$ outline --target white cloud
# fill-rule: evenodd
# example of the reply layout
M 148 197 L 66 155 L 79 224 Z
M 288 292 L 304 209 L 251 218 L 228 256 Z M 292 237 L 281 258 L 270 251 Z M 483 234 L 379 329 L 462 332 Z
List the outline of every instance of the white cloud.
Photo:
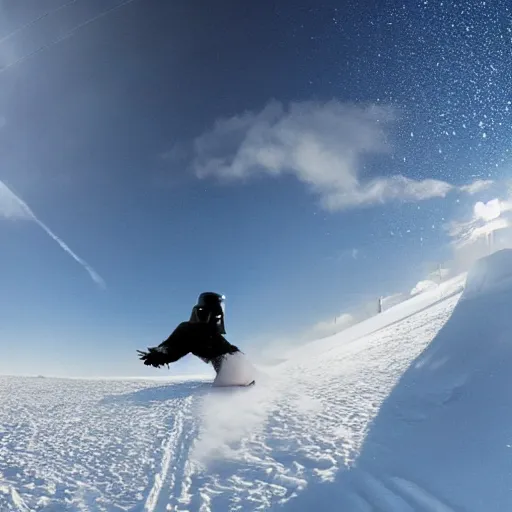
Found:
M 454 241 L 454 245 L 458 248 L 462 248 L 490 235 L 493 232 L 507 228 L 511 225 L 510 220 L 506 214 L 512 210 L 512 202 L 505 199 L 505 201 L 495 198 L 485 203 L 479 202 L 474 204 L 472 219 L 464 221 L 453 221 L 448 226 L 448 232 Z
M 86 270 L 95 283 L 102 287 L 105 287 L 105 282 L 97 272 L 86 262 L 77 255 L 56 235 L 38 218 L 24 201 L 19 197 L 4 183 L 0 179 L 0 216 L 9 219 L 19 219 L 33 221 L 38 225 L 67 253 Z
M 496 198 L 491 200 L 486 203 L 481 202 L 477 202 L 474 206 L 474 219 L 481 219 L 487 222 L 497 219 L 501 214 L 502 212 L 507 211 L 507 203 L 503 202 Z
M 469 194 L 473 195 L 487 189 L 494 184 L 494 180 L 477 180 L 472 183 L 461 187 L 460 186 L 460 190 Z
M 322 201 L 323 205 L 330 211 L 341 210 L 350 207 L 354 207 L 367 204 L 385 203 L 392 200 L 415 201 L 425 200 L 435 197 L 445 197 L 454 188 L 449 184 L 442 181 L 428 179 L 421 181 L 412 180 L 403 176 L 394 176 L 386 178 L 379 178 L 372 180 L 365 184 L 349 190 L 326 192 Z
M 389 127 L 397 119 L 392 108 L 372 105 L 363 106 L 349 105 L 333 100 L 325 103 L 310 101 L 290 104 L 287 110 L 280 102 L 272 101 L 259 112 L 249 112 L 229 118 L 217 120 L 212 129 L 195 139 L 192 167 L 197 176 L 201 178 L 212 176 L 226 180 L 243 180 L 259 174 L 266 174 L 274 177 L 289 174 L 306 184 L 320 197 L 323 208 L 333 211 L 387 202 L 392 200 L 417 201 L 446 196 L 450 191 L 457 190 L 473 194 L 484 188 L 485 183 L 481 181 L 461 187 L 456 187 L 446 182 L 432 179 L 416 180 L 400 175 L 373 177 L 365 177 L 363 161 L 366 156 L 390 154 L 391 150 L 387 135 Z

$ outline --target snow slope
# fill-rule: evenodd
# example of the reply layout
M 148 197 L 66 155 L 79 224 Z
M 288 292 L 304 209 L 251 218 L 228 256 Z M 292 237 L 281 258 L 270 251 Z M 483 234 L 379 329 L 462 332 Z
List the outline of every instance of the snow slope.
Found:
M 491 511 L 512 510 L 512 403 L 511 399 L 512 329 L 512 250 L 503 250 L 478 262 L 469 274 L 466 289 L 448 321 L 430 344 L 401 377 L 397 385 L 381 407 L 368 436 L 351 478 L 374 478 L 382 489 L 381 504 L 390 489 L 402 497 L 404 503 L 393 502 L 393 492 L 389 503 L 392 510 Z M 423 508 L 411 506 L 411 500 L 422 498 L 425 503 Z M 345 482 L 342 488 L 353 485 Z
M 460 295 L 465 276 L 445 283 L 442 290 L 429 291 L 337 335 L 299 348 L 283 363 L 262 369 L 256 387 L 237 390 L 213 389 L 202 379 L 162 382 L 119 380 L 91 381 L 0 377 L 0 511 L 140 511 L 309 510 L 457 512 L 512 510 L 512 417 L 509 397 L 512 320 L 508 306 L 512 296 L 512 251 L 502 251 L 480 262 L 469 275 L 465 292 Z

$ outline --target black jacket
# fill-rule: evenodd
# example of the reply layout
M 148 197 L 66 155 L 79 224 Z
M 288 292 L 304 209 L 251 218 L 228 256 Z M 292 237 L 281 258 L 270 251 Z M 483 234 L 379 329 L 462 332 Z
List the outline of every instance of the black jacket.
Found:
M 215 326 L 199 323 L 192 323 L 187 321 L 179 324 L 166 340 L 156 347 L 148 348 L 148 352 L 138 351 L 141 360 L 148 366 L 159 367 L 167 365 L 180 359 L 190 353 L 200 358 L 207 363 L 212 363 L 216 371 L 219 371 L 223 355 L 239 352 L 238 348 L 230 343 L 220 334 L 215 330 Z

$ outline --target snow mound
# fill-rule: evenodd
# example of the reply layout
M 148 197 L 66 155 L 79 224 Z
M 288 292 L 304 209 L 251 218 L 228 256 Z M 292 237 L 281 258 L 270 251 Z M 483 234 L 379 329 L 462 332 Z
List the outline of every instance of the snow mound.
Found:
M 397 476 L 419 485 L 444 505 L 425 510 L 458 510 L 491 512 L 512 509 L 512 494 L 509 489 L 512 470 L 512 401 L 509 396 L 512 385 L 512 316 L 510 312 L 512 301 L 512 250 L 503 250 L 479 261 L 469 272 L 466 289 L 449 319 L 426 349 L 408 368 L 382 406 L 370 430 L 357 465 L 355 479 L 366 473 L 378 475 L 379 481 L 391 483 Z
M 508 249 L 504 249 L 493 254 L 476 262 L 468 276 L 465 292 L 463 298 L 469 299 L 477 296 L 509 289 L 512 287 L 512 250 Z
M 462 385 L 466 382 L 486 364 L 491 364 L 490 355 L 497 353 L 501 356 L 502 344 L 512 333 L 512 317 L 509 312 L 510 304 L 512 300 L 512 250 L 504 250 L 478 261 L 469 272 L 465 289 L 459 303 L 454 310 L 450 319 L 429 347 L 415 363 L 415 381 L 419 382 L 423 380 L 428 389 L 442 389 L 444 394 L 448 388 Z

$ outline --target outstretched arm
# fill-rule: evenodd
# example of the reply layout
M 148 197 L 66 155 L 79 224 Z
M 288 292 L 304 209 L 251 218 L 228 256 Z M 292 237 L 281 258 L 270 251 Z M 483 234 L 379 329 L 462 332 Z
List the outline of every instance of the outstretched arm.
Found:
M 156 347 L 149 347 L 147 352 L 141 351 L 137 351 L 139 355 L 139 359 L 143 361 L 145 365 L 158 368 L 179 360 L 190 352 L 190 346 L 181 323 L 170 336 L 166 340 Z
M 217 335 L 217 340 L 219 352 L 223 355 L 228 354 L 232 354 L 238 352 L 240 352 L 240 349 L 236 346 L 227 341 L 225 337 L 220 334 Z

